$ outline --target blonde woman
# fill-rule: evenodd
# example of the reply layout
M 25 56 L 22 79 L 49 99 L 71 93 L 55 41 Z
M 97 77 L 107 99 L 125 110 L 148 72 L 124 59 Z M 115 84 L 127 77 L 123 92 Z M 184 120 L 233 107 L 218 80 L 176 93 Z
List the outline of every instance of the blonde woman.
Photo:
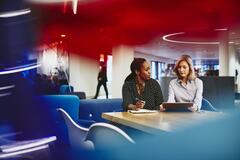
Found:
M 175 65 L 174 70 L 177 76 L 177 78 L 170 81 L 169 87 L 168 102 L 194 102 L 193 106 L 188 108 L 190 111 L 194 112 L 200 110 L 201 108 L 203 88 L 203 81 L 196 77 L 191 57 L 187 55 L 182 55 Z M 161 105 L 160 108 L 161 111 L 165 111 L 165 110 Z

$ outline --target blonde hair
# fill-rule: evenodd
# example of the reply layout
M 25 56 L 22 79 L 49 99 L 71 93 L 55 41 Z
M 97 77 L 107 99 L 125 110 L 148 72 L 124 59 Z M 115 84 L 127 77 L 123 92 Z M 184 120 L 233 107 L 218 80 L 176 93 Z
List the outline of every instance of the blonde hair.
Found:
M 196 77 L 193 64 L 192 58 L 188 55 L 182 55 L 176 63 L 174 67 L 174 71 L 179 79 L 181 79 L 181 76 L 179 74 L 178 69 L 181 62 L 183 61 L 187 62 L 187 63 L 189 66 L 189 74 L 187 78 L 189 80 L 194 80 Z

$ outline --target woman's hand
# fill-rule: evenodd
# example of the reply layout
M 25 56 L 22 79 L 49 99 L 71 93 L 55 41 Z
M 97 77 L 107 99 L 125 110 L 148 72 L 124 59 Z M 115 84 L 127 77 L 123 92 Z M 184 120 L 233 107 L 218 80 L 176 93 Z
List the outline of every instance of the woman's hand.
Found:
M 193 104 L 193 106 L 188 108 L 191 112 L 195 112 L 198 111 L 198 106 L 195 104 Z
M 145 103 L 145 101 L 139 100 L 137 101 L 135 107 L 136 105 L 136 110 L 141 109 L 144 107 Z
M 161 113 L 162 112 L 166 110 L 161 103 L 160 108 Z

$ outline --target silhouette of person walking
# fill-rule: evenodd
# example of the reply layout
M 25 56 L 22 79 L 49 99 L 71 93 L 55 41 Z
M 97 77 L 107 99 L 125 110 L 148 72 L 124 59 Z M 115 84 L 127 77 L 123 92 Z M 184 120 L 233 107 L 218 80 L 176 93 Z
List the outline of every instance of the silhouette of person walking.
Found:
M 100 70 L 98 74 L 98 81 L 96 93 L 94 97 L 94 99 L 97 99 L 99 92 L 101 86 L 102 86 L 103 84 L 106 95 L 107 100 L 108 98 L 108 94 L 107 83 L 107 79 L 106 66 L 104 65 L 102 66 L 100 66 Z

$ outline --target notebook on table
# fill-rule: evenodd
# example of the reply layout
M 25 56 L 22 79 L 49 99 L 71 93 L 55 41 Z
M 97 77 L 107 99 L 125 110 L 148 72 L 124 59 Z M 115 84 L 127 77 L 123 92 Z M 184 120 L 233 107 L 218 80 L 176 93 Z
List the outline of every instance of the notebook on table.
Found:
M 162 103 L 163 108 L 167 109 L 165 110 L 168 111 L 189 111 L 188 108 L 193 106 L 193 102 L 177 102 L 173 103 L 166 102 Z
M 140 109 L 138 110 L 128 110 L 129 113 L 136 114 L 140 114 L 151 113 L 155 113 L 159 111 L 155 110 L 151 110 L 145 109 Z

